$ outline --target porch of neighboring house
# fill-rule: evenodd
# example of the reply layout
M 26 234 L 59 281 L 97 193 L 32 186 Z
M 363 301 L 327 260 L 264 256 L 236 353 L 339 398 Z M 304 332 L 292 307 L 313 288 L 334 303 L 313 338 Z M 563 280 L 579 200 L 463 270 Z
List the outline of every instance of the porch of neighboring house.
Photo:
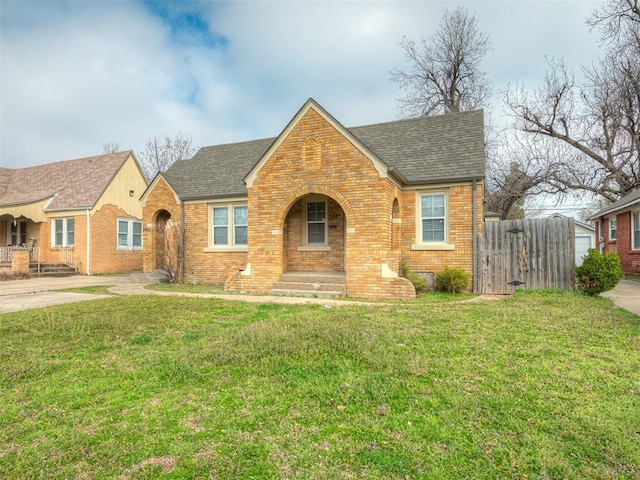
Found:
M 77 274 L 75 254 L 73 246 L 69 247 L 59 248 L 53 253 L 48 246 L 48 235 L 45 229 L 46 222 L 35 222 L 28 218 L 20 216 L 16 218 L 5 215 L 0 221 L 0 273 L 27 273 L 32 276 L 62 276 Z

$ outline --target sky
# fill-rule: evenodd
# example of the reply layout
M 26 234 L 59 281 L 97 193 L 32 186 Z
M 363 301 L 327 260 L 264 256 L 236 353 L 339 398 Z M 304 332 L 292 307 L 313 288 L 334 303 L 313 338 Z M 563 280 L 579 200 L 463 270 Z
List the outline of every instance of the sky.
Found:
M 500 124 L 503 120 L 500 93 L 518 82 L 531 89 L 541 83 L 546 67 L 546 57 L 561 57 L 579 75 L 581 66 L 596 62 L 601 53 L 596 32 L 590 32 L 584 20 L 603 3 L 582 0 L 373 1 L 269 1 L 43 0 L 0 0 L 0 167 L 17 168 L 102 154 L 105 142 L 119 144 L 121 150 L 133 150 L 138 156 L 148 139 L 181 136 L 191 137 L 194 148 L 277 136 L 310 96 L 346 127 L 390 121 L 400 118 L 396 100 L 404 94 L 390 79 L 392 70 L 406 68 L 404 53 L 399 44 L 403 37 L 416 40 L 433 35 L 445 10 L 461 6 L 477 16 L 479 28 L 489 35 L 492 46 L 482 65 L 491 80 L 494 93 L 490 110 Z

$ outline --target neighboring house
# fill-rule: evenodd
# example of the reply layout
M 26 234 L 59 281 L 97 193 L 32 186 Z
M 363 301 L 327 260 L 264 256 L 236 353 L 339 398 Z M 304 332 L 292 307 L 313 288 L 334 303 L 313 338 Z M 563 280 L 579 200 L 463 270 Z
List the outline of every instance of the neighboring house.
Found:
M 588 254 L 588 249 L 595 248 L 596 243 L 595 238 L 595 228 L 592 226 L 582 222 L 575 220 L 574 225 L 575 253 L 575 264 L 579 266 L 583 261 L 583 257 Z M 559 214 L 554 214 L 549 217 L 552 218 L 563 218 L 566 216 Z
M 201 148 L 192 159 L 176 162 L 166 173 L 157 175 L 141 198 L 144 212 L 145 272 L 166 266 L 169 250 L 180 253 L 185 280 L 195 282 L 225 282 L 226 288 L 254 292 L 271 291 L 285 274 L 305 272 L 327 273 L 344 280 L 347 296 L 375 298 L 406 298 L 416 296 L 412 284 L 398 275 L 400 261 L 405 260 L 414 272 L 427 275 L 440 271 L 445 265 L 460 267 L 473 274 L 476 234 L 481 233 L 483 214 L 483 184 L 485 169 L 483 111 L 476 111 L 398 121 L 347 129 L 313 100 L 309 98 L 277 138 Z
M 142 269 L 142 207 L 139 199 L 147 185 L 138 163 L 131 151 L 121 152 L 18 169 L 0 168 L 0 262 L 8 262 L 13 247 L 20 246 L 33 247 L 32 261 L 44 263 L 66 263 L 76 268 L 80 273 L 93 274 L 129 272 Z
M 495 212 L 488 211 L 484 211 L 484 221 L 489 222 L 496 222 L 501 220 L 499 214 Z
M 589 220 L 594 220 L 597 236 L 597 246 L 602 252 L 613 251 L 618 253 L 624 272 L 628 274 L 640 274 L 640 188 L 625 196 L 591 216 Z

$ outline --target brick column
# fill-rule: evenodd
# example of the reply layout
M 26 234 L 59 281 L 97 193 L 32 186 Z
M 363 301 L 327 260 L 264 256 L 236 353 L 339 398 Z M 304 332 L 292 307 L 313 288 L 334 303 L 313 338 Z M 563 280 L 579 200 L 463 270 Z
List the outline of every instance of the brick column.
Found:
M 21 247 L 12 247 L 12 254 L 11 273 L 29 273 L 29 249 Z

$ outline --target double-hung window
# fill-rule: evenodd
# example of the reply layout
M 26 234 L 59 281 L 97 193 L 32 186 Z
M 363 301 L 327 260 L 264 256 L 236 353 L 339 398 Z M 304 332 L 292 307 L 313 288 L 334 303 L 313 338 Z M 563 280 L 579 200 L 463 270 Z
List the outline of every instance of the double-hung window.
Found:
M 323 245 L 327 243 L 327 202 L 323 200 L 321 201 L 306 201 L 306 234 L 305 243 L 309 245 Z
M 616 240 L 617 238 L 617 221 L 616 217 L 612 217 L 610 218 L 609 219 L 609 240 Z
M 69 247 L 74 245 L 75 235 L 75 222 L 74 218 L 56 218 L 52 220 L 51 238 L 52 236 L 52 247 Z
M 636 211 L 631 213 L 631 237 L 632 249 L 636 250 L 640 248 L 640 211 Z
M 132 219 L 125 219 L 119 218 L 117 221 L 118 226 L 117 239 L 117 250 L 142 250 L 142 222 Z
M 219 248 L 238 246 L 243 247 L 247 245 L 248 241 L 248 213 L 246 205 L 215 205 L 211 207 L 212 228 L 211 241 L 212 247 Z
M 433 194 L 422 194 L 420 197 L 420 239 L 422 243 L 442 243 L 446 242 L 447 235 L 446 226 L 447 221 L 446 214 L 446 193 L 435 193 Z

